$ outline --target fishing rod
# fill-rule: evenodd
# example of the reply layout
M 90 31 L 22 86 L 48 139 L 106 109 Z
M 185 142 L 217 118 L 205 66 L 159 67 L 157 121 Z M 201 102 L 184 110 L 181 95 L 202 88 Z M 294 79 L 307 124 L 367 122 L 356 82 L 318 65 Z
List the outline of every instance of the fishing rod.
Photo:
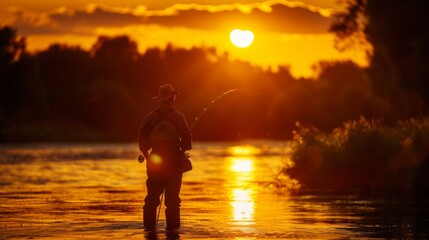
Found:
M 248 90 L 242 89 L 231 89 L 218 96 L 214 99 L 205 107 L 204 107 L 202 112 L 196 117 L 195 118 L 193 122 L 189 128 L 190 133 L 196 125 L 201 119 L 204 114 L 218 101 L 224 97 L 232 93 L 238 92 L 242 92 L 245 93 L 250 96 L 251 95 L 252 95 Z M 142 155 L 139 155 L 138 159 L 139 163 L 143 163 L 145 159 L 146 158 Z

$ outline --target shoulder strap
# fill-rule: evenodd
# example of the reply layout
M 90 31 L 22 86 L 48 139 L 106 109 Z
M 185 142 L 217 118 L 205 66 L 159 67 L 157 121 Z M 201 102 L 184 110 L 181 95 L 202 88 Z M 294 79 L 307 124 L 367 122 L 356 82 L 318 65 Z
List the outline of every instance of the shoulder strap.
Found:
M 155 111 L 154 109 L 154 113 L 156 113 L 159 117 L 152 125 L 150 129 L 152 129 L 159 123 L 164 120 L 166 120 L 166 115 L 167 117 L 169 113 L 174 111 L 176 110 L 172 109 L 167 110 L 164 114 L 160 109 L 156 109 Z M 178 124 L 174 124 L 175 126 Z

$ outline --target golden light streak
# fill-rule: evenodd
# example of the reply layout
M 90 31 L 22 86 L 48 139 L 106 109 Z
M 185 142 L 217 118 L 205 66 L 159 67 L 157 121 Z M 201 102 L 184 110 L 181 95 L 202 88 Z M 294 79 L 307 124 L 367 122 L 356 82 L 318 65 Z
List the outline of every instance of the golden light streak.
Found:
M 230 157 L 229 168 L 231 176 L 231 184 L 236 187 L 231 189 L 230 195 L 231 201 L 231 219 L 234 223 L 238 223 L 240 225 L 249 225 L 254 223 L 255 207 L 255 194 L 256 192 L 252 183 L 255 177 L 254 172 L 254 160 L 253 155 L 258 152 L 255 147 L 247 146 L 235 146 L 228 149 L 232 156 Z
M 232 220 L 237 221 L 244 222 L 249 221 L 253 221 L 254 217 L 254 207 L 253 190 L 251 189 L 234 189 L 232 192 L 232 197 L 234 201 L 231 204 L 233 208 L 233 211 Z
M 232 155 L 237 156 L 243 156 L 256 155 L 260 153 L 260 149 L 252 146 L 243 145 L 245 146 L 234 146 L 229 148 L 229 151 Z
M 253 171 L 254 170 L 253 165 L 253 159 L 248 159 L 234 158 L 233 163 L 232 161 L 231 169 L 233 172 L 242 173 L 249 173 Z
M 281 34 L 261 32 L 256 32 L 259 41 L 253 41 L 252 46 L 243 51 L 231 44 L 227 32 L 221 32 L 202 30 L 193 30 L 182 28 L 169 28 L 152 25 L 146 26 L 134 26 L 118 28 L 96 28 L 94 35 L 79 35 L 75 34 L 63 35 L 35 35 L 27 36 L 27 50 L 34 51 L 46 49 L 52 42 L 74 45 L 80 45 L 85 49 L 89 49 L 95 42 L 98 35 L 116 36 L 125 34 L 129 36 L 138 43 L 139 50 L 142 54 L 149 48 L 156 47 L 164 48 L 168 43 L 172 43 L 177 47 L 187 48 L 215 46 L 220 54 L 224 52 L 228 52 L 229 57 L 234 60 L 239 60 L 248 61 L 252 64 L 260 66 L 265 69 L 269 67 L 275 70 L 278 65 L 290 65 L 292 74 L 296 77 L 309 77 L 313 75 L 312 65 L 321 60 L 343 60 L 350 59 L 361 66 L 368 66 L 368 61 L 365 51 L 353 50 L 342 52 L 337 51 L 334 47 L 334 36 L 331 34 L 307 35 L 295 34 Z

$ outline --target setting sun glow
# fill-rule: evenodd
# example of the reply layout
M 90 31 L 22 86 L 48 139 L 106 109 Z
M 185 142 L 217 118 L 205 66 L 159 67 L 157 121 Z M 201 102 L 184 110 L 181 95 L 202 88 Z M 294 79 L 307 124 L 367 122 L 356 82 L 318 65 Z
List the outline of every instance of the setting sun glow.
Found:
M 254 39 L 254 35 L 252 31 L 248 30 L 235 29 L 231 31 L 230 35 L 230 39 L 232 43 L 236 46 L 240 48 L 244 48 L 249 47 L 252 43 Z

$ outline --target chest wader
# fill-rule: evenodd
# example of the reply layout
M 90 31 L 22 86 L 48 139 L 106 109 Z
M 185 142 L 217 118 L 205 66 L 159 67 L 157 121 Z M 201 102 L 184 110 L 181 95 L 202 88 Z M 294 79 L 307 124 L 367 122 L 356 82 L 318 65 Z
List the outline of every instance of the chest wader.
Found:
M 181 156 L 180 151 L 180 146 L 179 141 L 171 139 L 172 140 L 158 140 L 151 143 L 152 147 L 151 158 L 147 162 L 147 172 L 148 178 L 146 182 L 147 192 L 143 209 L 143 221 L 145 229 L 154 229 L 157 223 L 157 209 L 161 203 L 160 199 L 161 195 L 165 194 L 165 213 L 167 224 L 167 228 L 171 229 L 180 227 L 180 206 L 181 200 L 179 196 L 182 180 L 182 172 L 179 171 L 178 164 Z M 165 117 L 169 112 L 162 114 L 158 113 L 160 119 L 152 126 L 156 127 L 157 122 L 166 121 Z

